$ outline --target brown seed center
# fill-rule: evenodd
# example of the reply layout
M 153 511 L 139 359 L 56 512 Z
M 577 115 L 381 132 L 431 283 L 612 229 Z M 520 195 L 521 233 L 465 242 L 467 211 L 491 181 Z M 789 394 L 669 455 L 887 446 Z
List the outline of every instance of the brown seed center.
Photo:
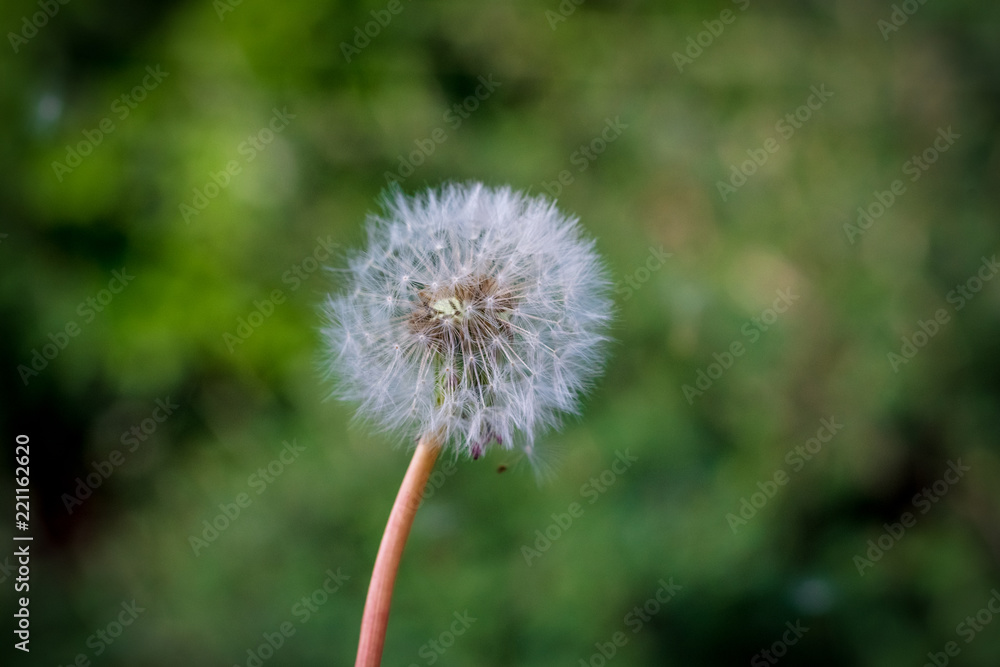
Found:
M 500 334 L 508 338 L 512 332 L 509 318 L 516 301 L 510 290 L 503 287 L 494 278 L 478 275 L 467 277 L 455 284 L 435 289 L 425 288 L 417 292 L 417 298 L 407 322 L 409 331 L 423 339 L 427 345 L 439 352 L 476 351 L 487 349 Z

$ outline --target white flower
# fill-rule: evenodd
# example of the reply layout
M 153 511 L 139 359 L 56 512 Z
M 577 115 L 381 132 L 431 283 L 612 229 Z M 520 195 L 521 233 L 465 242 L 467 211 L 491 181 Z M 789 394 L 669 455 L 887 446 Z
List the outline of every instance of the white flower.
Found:
M 442 442 L 477 459 L 492 442 L 509 449 L 517 444 L 531 453 L 536 431 L 559 423 L 561 414 L 577 412 L 579 397 L 602 368 L 606 327 L 612 314 L 608 279 L 591 242 L 582 238 L 577 220 L 561 214 L 549 200 L 479 184 L 450 184 L 408 199 L 396 188 L 384 196 L 384 215 L 368 217 L 368 248 L 349 256 L 345 292 L 327 300 L 324 334 L 330 372 L 337 378 L 337 394 L 344 399 L 360 401 L 357 417 L 414 437 L 436 434 Z

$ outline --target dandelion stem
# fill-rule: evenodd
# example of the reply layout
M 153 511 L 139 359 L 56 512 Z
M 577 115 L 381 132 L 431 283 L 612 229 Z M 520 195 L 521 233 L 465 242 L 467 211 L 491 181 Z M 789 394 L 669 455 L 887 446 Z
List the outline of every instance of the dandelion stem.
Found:
M 363 614 L 357 657 L 355 667 L 380 667 L 395 578 L 408 535 L 421 500 L 422 494 L 440 451 L 440 443 L 436 437 L 427 435 L 419 441 L 391 511 L 376 559 Z

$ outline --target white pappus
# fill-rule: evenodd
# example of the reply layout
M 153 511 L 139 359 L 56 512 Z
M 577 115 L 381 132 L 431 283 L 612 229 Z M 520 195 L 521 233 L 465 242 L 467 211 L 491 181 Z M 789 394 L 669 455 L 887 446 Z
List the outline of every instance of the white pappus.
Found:
M 562 415 L 578 411 L 578 400 L 604 366 L 606 330 L 611 318 L 610 282 L 592 241 L 583 238 L 577 219 L 560 213 L 551 201 L 502 188 L 472 184 L 449 184 L 410 198 L 394 187 L 383 196 L 383 215 L 368 215 L 368 247 L 349 255 L 342 293 L 327 298 L 323 331 L 327 370 L 335 379 L 337 397 L 360 402 L 357 416 L 378 426 L 417 438 L 432 434 L 445 446 L 478 458 L 492 443 L 532 453 L 536 432 L 558 424 Z

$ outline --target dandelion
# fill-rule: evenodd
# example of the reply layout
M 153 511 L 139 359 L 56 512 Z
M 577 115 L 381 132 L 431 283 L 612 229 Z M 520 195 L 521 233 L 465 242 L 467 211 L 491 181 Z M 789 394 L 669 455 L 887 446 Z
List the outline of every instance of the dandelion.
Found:
M 324 334 L 330 373 L 336 380 L 338 397 L 359 402 L 358 417 L 381 428 L 419 440 L 384 535 L 367 599 L 357 665 L 379 665 L 396 568 L 428 475 L 442 448 L 477 459 L 490 448 L 519 449 L 533 458 L 536 435 L 578 410 L 580 398 L 602 368 L 606 327 L 611 317 L 608 282 L 592 241 L 584 240 L 576 219 L 561 214 L 552 202 L 502 188 L 451 184 L 409 199 L 396 189 L 384 196 L 384 215 L 368 217 L 368 248 L 349 257 L 344 291 L 327 302 Z

